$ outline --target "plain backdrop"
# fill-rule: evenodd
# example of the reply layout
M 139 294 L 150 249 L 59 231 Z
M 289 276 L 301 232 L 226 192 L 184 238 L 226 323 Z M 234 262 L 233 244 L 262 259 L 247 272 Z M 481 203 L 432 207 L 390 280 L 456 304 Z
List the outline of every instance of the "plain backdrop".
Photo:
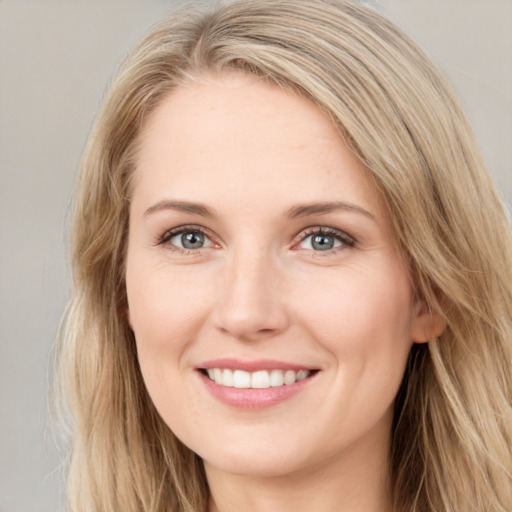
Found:
M 61 474 L 58 468 L 62 455 L 56 450 L 48 424 L 47 404 L 49 359 L 58 324 L 69 290 L 65 258 L 67 217 L 79 161 L 92 122 L 108 83 L 121 58 L 149 27 L 176 3 L 169 0 L 0 0 L 0 283 L 0 512 L 46 512 L 62 510 Z M 421 44 L 451 79 L 464 103 L 489 166 L 507 200 L 512 196 L 512 0 L 376 0 L 379 9 L 393 19 Z

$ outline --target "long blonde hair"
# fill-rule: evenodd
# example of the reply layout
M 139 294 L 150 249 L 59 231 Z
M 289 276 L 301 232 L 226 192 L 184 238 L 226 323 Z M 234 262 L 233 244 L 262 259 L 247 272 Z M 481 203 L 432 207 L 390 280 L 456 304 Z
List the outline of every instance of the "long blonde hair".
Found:
M 69 502 L 73 512 L 205 511 L 209 496 L 201 460 L 174 437 L 151 403 L 140 374 L 133 335 L 125 321 L 126 299 L 124 265 L 132 173 L 139 131 L 145 119 L 171 89 L 205 71 L 243 70 L 307 97 L 327 113 L 365 166 L 388 205 L 400 245 L 408 259 L 417 292 L 433 311 L 443 315 L 447 326 L 440 338 L 414 347 L 396 402 L 391 444 L 390 469 L 392 495 L 396 511 L 433 512 L 512 511 L 512 248 L 506 215 L 489 177 L 464 114 L 446 82 L 422 51 L 392 24 L 370 9 L 346 0 L 241 0 L 210 8 L 184 7 L 157 26 L 127 58 L 112 86 L 99 115 L 83 159 L 74 208 L 71 261 L 74 291 L 61 329 L 60 376 L 70 414 L 73 440 L 69 472 Z

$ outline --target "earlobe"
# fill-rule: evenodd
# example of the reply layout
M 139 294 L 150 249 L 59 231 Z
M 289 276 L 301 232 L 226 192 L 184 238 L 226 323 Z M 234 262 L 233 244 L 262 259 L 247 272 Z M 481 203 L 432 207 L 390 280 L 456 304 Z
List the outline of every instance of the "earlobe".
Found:
M 414 343 L 425 343 L 440 336 L 446 327 L 446 321 L 440 313 L 430 310 L 426 304 L 422 303 L 419 308 L 419 310 L 413 320 L 411 328 L 411 338 Z

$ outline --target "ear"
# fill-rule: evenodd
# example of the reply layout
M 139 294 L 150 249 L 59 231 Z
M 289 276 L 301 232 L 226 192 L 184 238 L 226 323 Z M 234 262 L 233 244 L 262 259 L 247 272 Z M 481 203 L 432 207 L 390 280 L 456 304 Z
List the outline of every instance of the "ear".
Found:
M 415 311 L 411 326 L 411 338 L 414 343 L 424 343 L 440 336 L 446 327 L 446 321 L 440 313 L 432 311 L 428 306 L 424 300 L 418 300 L 415 306 Z

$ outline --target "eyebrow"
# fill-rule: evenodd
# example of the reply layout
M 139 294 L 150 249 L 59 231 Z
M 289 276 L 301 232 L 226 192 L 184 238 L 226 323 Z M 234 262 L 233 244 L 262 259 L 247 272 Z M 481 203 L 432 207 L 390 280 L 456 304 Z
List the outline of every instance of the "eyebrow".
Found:
M 174 210 L 194 214 L 205 217 L 210 218 L 215 218 L 216 216 L 213 211 L 209 209 L 205 206 L 197 203 L 182 201 L 163 200 L 158 202 L 154 205 L 149 208 L 145 211 L 144 216 L 163 210 Z
M 287 211 L 286 215 L 291 218 L 299 218 L 316 214 L 326 214 L 334 211 L 341 210 L 353 212 L 361 214 L 375 221 L 376 221 L 375 217 L 370 212 L 359 206 L 354 204 L 338 201 L 330 202 L 314 203 L 303 205 L 294 206 Z
M 326 202 L 298 205 L 288 209 L 285 215 L 289 218 L 300 218 L 317 214 L 326 214 L 335 211 L 341 210 L 353 212 L 361 214 L 375 221 L 375 217 L 368 211 L 357 205 L 339 201 L 333 202 Z M 217 217 L 216 212 L 199 203 L 183 201 L 165 200 L 161 200 L 146 210 L 144 216 L 163 210 L 173 210 L 198 215 L 203 217 L 215 219 Z

